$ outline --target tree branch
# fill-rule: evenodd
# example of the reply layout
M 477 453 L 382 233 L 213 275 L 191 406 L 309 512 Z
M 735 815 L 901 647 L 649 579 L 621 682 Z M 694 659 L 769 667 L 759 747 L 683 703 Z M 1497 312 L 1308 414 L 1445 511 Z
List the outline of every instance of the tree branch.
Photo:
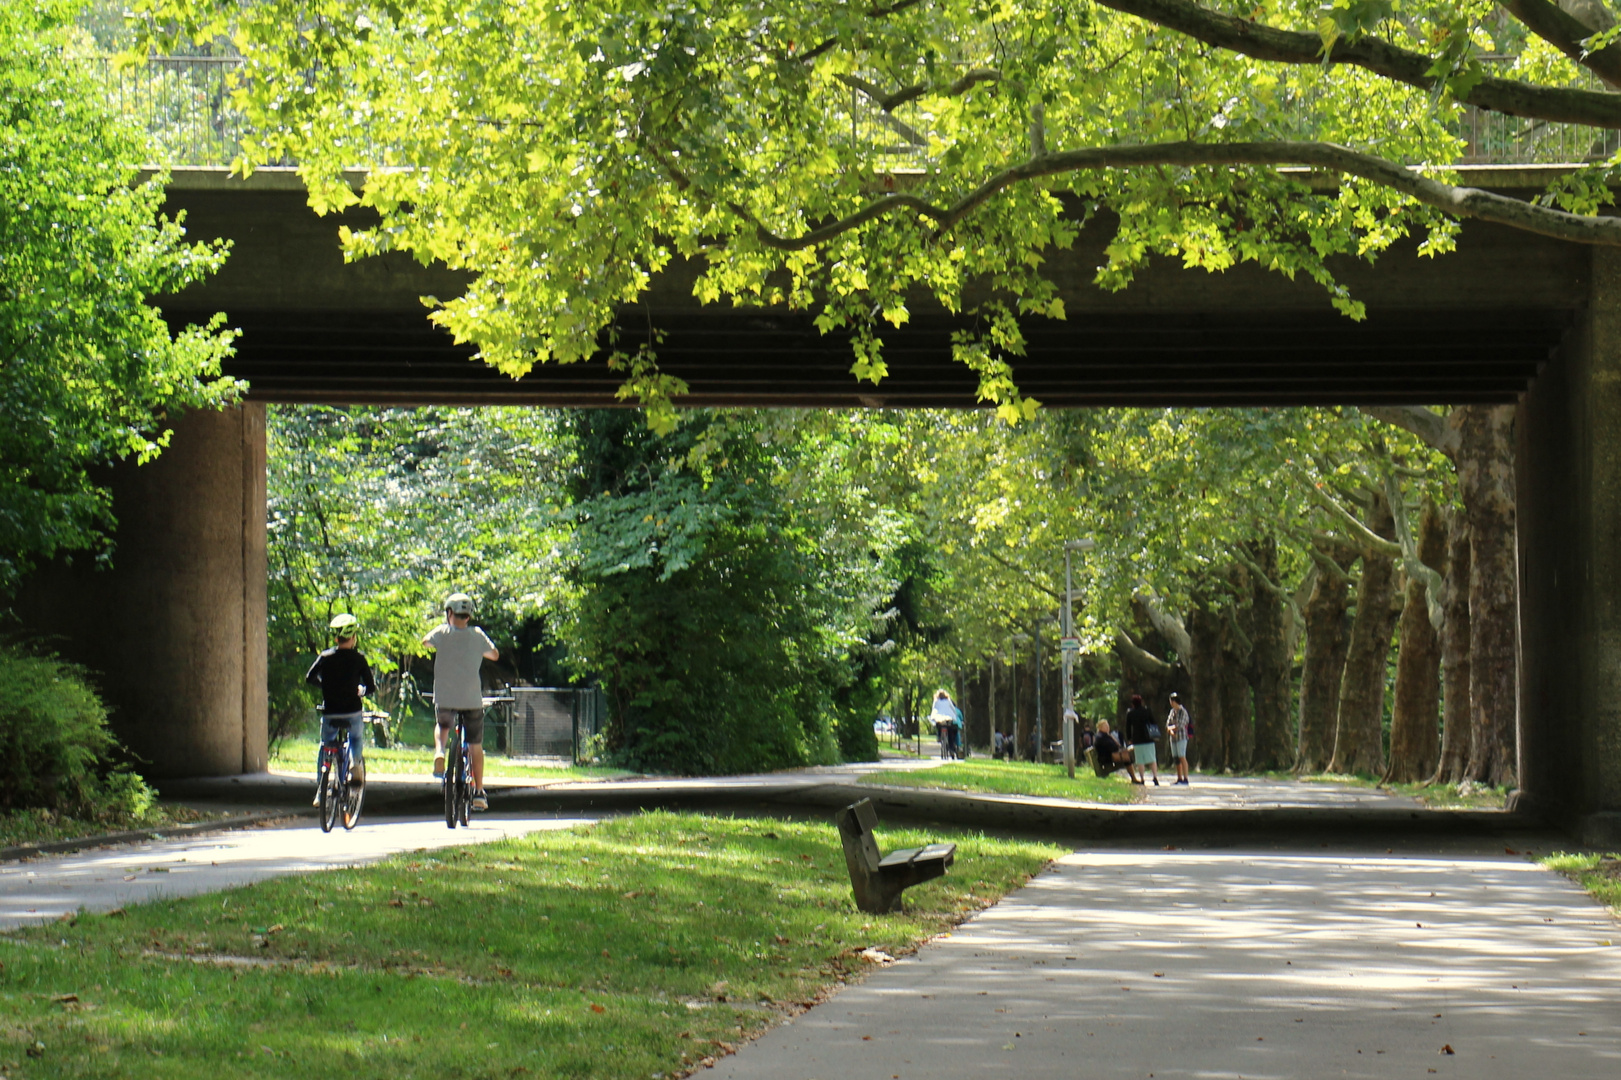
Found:
M 1163 610 L 1154 596 L 1138 592 L 1135 597 L 1141 605 L 1151 624 L 1168 642 L 1180 658 L 1186 659 L 1192 652 L 1191 638 L 1182 620 L 1176 616 Z
M 1336 560 L 1319 546 L 1317 542 L 1307 544 L 1307 550 L 1317 567 L 1322 571 L 1340 582 L 1353 585 L 1357 582 L 1357 577 L 1351 574 Z M 1332 542 L 1333 538 L 1322 537 L 1324 541 Z M 1319 537 L 1314 536 L 1312 540 L 1316 541 Z
M 1460 441 L 1459 432 L 1446 422 L 1445 417 L 1423 406 L 1403 405 L 1388 405 L 1384 406 L 1359 406 L 1360 411 L 1369 416 L 1410 432 L 1431 447 L 1451 457 L 1455 457 Z
M 1125 631 L 1117 629 L 1114 640 L 1114 645 L 1123 662 L 1145 673 L 1161 676 L 1165 676 L 1173 673 L 1174 667 L 1170 664 L 1137 645 Z
M 1032 575 L 1028 571 L 986 547 L 982 552 L 993 561 L 1011 571 L 1028 585 L 1062 603 L 1064 599 L 1061 592 L 1044 586 Z
M 916 83 L 887 94 L 874 84 L 858 76 L 846 74 L 835 75 L 836 80 L 862 93 L 882 109 L 887 112 L 918 98 L 928 95 L 947 98 L 960 96 L 978 83 L 999 81 L 1002 77 L 1001 72 L 994 69 L 978 68 L 969 71 L 953 82 L 945 86 L 925 83 Z
M 1265 61 L 1298 65 L 1342 64 L 1356 66 L 1390 79 L 1425 90 L 1433 90 L 1440 79 L 1430 74 L 1434 58 L 1398 47 L 1371 35 L 1351 40 L 1337 39 L 1325 58 L 1322 39 L 1318 34 L 1288 31 L 1206 8 L 1191 0 L 1097 0 L 1103 6 L 1176 31 L 1213 46 Z M 1598 92 L 1539 86 L 1504 79 L 1485 78 L 1457 97 L 1461 101 L 1487 110 L 1518 116 L 1607 128 L 1621 128 L 1621 97 Z M 1544 0 L 1511 0 L 1502 5 L 1524 21 L 1517 8 L 1538 4 L 1553 8 Z M 1583 25 L 1564 15 L 1576 27 Z M 1592 33 L 1584 29 L 1579 38 Z
M 937 235 L 943 234 L 1005 188 L 1037 178 L 1091 170 L 1159 166 L 1203 167 L 1241 165 L 1266 166 L 1305 166 L 1366 179 L 1458 217 L 1470 217 L 1572 242 L 1621 247 L 1621 218 L 1578 215 L 1486 191 L 1439 182 L 1393 162 L 1330 143 L 1282 141 L 1272 142 L 1199 143 L 1191 142 L 1112 146 L 1060 152 L 1037 157 L 1002 172 L 949 208 L 939 208 L 914 195 L 900 193 L 883 195 L 855 213 L 796 237 L 779 236 L 758 224 L 752 214 L 739 210 L 740 215 L 756 226 L 758 237 L 767 247 L 793 252 L 820 244 L 890 212 L 908 210 L 935 221 Z
M 1404 553 L 1400 544 L 1379 536 L 1370 529 L 1299 466 L 1294 466 L 1307 486 L 1309 492 L 1337 521 L 1348 529 L 1357 545 L 1383 555 L 1399 557 Z
M 1399 543 L 1402 551 L 1401 560 L 1404 572 L 1422 582 L 1426 589 L 1427 614 L 1433 628 L 1439 633 L 1444 628 L 1445 614 L 1441 599 L 1444 582 L 1442 575 L 1421 560 L 1399 483 L 1393 472 L 1387 471 L 1384 477 L 1384 487 L 1387 501 L 1391 508 Z
M 1583 41 L 1601 27 L 1591 27 L 1547 0 L 1498 0 L 1499 5 L 1511 14 L 1535 34 L 1551 44 L 1574 62 L 1587 68 L 1612 85 L 1621 85 L 1621 45 L 1614 44 L 1590 54 L 1583 46 Z

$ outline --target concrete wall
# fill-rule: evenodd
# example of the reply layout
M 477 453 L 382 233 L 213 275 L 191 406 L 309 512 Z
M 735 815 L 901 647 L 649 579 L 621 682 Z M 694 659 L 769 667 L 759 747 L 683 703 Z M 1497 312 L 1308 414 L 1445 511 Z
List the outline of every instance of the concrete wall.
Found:
M 1579 316 L 1555 358 L 1522 399 L 1516 427 L 1521 631 L 1520 744 L 1522 789 L 1528 803 L 1559 820 L 1576 824 L 1593 843 L 1621 843 L 1621 251 L 1594 247 L 1590 304 Z
M 111 483 L 118 525 L 113 569 L 97 571 L 85 564 L 51 566 L 37 574 L 18 597 L 17 610 L 29 627 L 58 638 L 58 650 L 99 672 L 120 739 L 143 761 L 142 772 L 152 777 L 224 775 L 265 770 L 267 764 L 265 411 L 263 406 L 251 404 L 220 412 L 191 412 L 175 422 L 173 444 L 148 466 L 119 466 Z

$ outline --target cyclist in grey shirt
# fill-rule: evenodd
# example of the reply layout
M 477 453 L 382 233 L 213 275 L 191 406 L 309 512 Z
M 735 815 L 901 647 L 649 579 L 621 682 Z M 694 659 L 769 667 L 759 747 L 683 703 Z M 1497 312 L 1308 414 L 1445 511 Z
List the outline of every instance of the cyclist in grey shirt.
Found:
M 443 779 L 445 771 L 445 745 L 450 731 L 460 718 L 465 730 L 468 760 L 475 790 L 473 810 L 487 810 L 488 802 L 483 783 L 484 766 L 483 739 L 483 699 L 480 672 L 482 659 L 499 660 L 499 652 L 482 629 L 470 625 L 474 602 L 468 595 L 457 592 L 447 597 L 444 604 L 445 622 L 437 626 L 422 639 L 423 644 L 435 651 L 434 671 L 435 739 L 434 777 Z

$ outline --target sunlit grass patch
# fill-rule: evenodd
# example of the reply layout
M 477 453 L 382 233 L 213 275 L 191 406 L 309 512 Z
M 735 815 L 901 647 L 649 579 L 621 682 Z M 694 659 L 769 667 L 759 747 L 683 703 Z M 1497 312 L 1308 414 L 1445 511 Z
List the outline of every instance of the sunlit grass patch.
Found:
M 855 910 L 837 834 L 831 825 L 654 813 L 470 848 L 414 853 L 370 867 L 273 880 L 222 894 L 163 901 L 0 935 L 0 1037 L 10 1049 L 44 1042 L 44 1056 L 13 1075 L 164 1077 L 426 1075 L 673 1077 L 719 1054 L 867 967 L 860 952 L 871 946 L 897 956 L 1017 887 L 1062 849 L 972 835 L 884 828 L 886 848 L 946 838 L 959 844 L 957 863 L 944 878 L 908 891 L 906 913 L 875 917 Z
M 889 786 L 907 786 L 1072 799 L 1090 802 L 1125 803 L 1133 801 L 1133 789 L 1123 771 L 1106 779 L 1097 778 L 1082 762 L 1077 764 L 1075 778 L 1071 781 L 1063 766 L 991 759 L 969 759 L 914 772 L 885 772 L 864 777 L 862 783 Z
M 1596 899 L 1608 906 L 1617 916 L 1621 918 L 1621 856 L 1614 852 L 1607 854 L 1558 852 L 1539 858 L 1543 865 L 1565 874 L 1582 886 Z

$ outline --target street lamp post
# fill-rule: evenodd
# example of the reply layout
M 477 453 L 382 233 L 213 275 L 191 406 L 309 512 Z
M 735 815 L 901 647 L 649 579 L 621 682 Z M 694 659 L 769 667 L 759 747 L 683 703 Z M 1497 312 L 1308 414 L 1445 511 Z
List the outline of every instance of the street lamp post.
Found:
M 1079 650 L 1079 642 L 1074 633 L 1072 605 L 1073 597 L 1071 555 L 1072 551 L 1088 551 L 1097 546 L 1092 538 L 1064 542 L 1065 572 L 1065 589 L 1063 615 L 1062 667 L 1064 686 L 1063 750 L 1065 767 L 1069 778 L 1074 779 L 1075 763 L 1075 716 L 1073 706 L 1073 665 Z

